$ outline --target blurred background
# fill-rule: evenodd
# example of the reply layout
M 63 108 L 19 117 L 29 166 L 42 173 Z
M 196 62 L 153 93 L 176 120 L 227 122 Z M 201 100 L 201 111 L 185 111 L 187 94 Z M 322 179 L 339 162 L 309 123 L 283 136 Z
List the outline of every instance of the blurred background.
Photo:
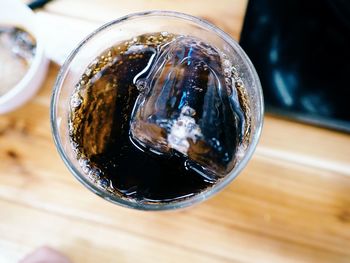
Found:
M 74 262 L 213 262 L 350 262 L 350 112 L 348 104 L 350 97 L 350 85 L 348 81 L 350 74 L 350 3 L 345 0 L 275 1 L 249 0 L 177 0 L 135 0 L 131 1 L 109 0 L 51 0 L 45 6 L 43 0 L 32 4 L 38 29 L 42 37 L 49 65 L 38 93 L 26 104 L 11 112 L 0 115 L 0 262 L 17 262 L 37 247 L 48 245 L 64 253 Z M 52 139 L 49 118 L 50 96 L 60 66 L 71 51 L 84 37 L 102 24 L 130 13 L 154 9 L 179 11 L 203 18 L 221 28 L 241 44 L 256 68 L 262 83 L 267 111 L 261 140 L 252 160 L 237 179 L 215 197 L 197 206 L 175 212 L 155 213 L 139 212 L 113 205 L 94 195 L 77 182 L 64 165 L 57 152 Z M 10 0 L 0 0 L 0 4 L 5 5 Z M 18 1 L 27 5 L 32 1 Z
M 244 26 L 241 37 L 241 44 L 252 60 L 260 76 L 265 96 L 267 111 L 284 116 L 322 126 L 350 132 L 350 112 L 347 102 L 350 97 L 350 84 L 348 80 L 350 72 L 350 2 L 342 0 L 301 1 L 303 0 L 282 2 L 274 1 L 250 0 L 247 9 Z

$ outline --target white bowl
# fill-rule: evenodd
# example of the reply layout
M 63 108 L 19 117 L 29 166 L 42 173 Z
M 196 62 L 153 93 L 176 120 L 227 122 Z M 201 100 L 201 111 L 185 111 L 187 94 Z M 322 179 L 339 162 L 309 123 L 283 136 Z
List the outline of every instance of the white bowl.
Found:
M 2 0 L 2 7 L 0 10 L 0 25 L 15 26 L 22 28 L 34 36 L 36 40 L 36 52 L 28 70 L 23 78 L 16 85 L 3 95 L 0 98 L 0 114 L 14 110 L 25 103 L 36 94 L 46 75 L 48 66 L 48 60 L 45 55 L 43 43 L 37 28 L 35 16 L 31 9 L 22 3 L 15 0 Z

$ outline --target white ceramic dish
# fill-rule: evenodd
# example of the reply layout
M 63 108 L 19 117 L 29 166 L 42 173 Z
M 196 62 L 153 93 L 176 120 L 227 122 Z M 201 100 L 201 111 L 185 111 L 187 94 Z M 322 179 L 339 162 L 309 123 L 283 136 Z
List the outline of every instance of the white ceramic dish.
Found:
M 48 61 L 45 55 L 43 42 L 38 29 L 34 13 L 24 4 L 16 0 L 2 0 L 2 6 L 0 10 L 0 25 L 5 25 L 16 26 L 24 29 L 30 33 L 35 37 L 37 46 L 36 47 L 36 52 L 33 60 L 27 72 L 20 82 L 17 84 L 6 93 L 0 97 L 0 114 L 6 113 L 15 109 L 22 105 L 35 95 L 42 83 L 47 73 Z

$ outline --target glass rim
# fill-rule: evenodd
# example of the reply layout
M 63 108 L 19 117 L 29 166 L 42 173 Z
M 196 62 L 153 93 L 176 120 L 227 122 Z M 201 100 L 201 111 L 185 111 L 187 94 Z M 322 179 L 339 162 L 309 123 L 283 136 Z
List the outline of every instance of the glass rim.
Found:
M 173 11 L 165 11 L 157 10 L 155 11 L 149 11 L 133 13 L 111 21 L 103 25 L 95 30 L 83 39 L 73 51 L 69 55 L 60 69 L 53 88 L 50 106 L 50 114 L 51 130 L 53 135 L 53 139 L 60 156 L 69 170 L 78 181 L 91 191 L 104 199 L 116 204 L 126 207 L 141 210 L 153 211 L 168 210 L 183 208 L 199 203 L 213 196 L 224 188 L 234 179 L 238 176 L 251 158 L 255 150 L 261 134 L 263 123 L 264 107 L 262 90 L 260 80 L 252 63 L 243 50 L 235 40 L 221 29 L 203 19 L 190 15 Z M 256 125 L 255 132 L 252 136 L 251 140 L 243 157 L 228 175 L 211 187 L 186 199 L 167 203 L 144 203 L 135 201 L 127 200 L 121 197 L 103 190 L 90 180 L 87 176 L 80 172 L 70 160 L 63 148 L 59 133 L 56 116 L 59 95 L 62 85 L 71 63 L 81 49 L 85 46 L 87 42 L 106 29 L 117 24 L 128 20 L 149 17 L 170 17 L 193 22 L 210 31 L 212 31 L 220 37 L 236 51 L 245 63 L 256 87 L 257 99 L 258 106 L 260 109 L 256 118 Z

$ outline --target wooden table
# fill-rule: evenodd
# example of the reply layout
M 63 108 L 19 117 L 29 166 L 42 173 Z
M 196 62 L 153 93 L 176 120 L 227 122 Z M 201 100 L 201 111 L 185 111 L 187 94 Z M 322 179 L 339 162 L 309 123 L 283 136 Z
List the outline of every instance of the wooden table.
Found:
M 51 91 L 59 66 L 51 63 L 47 78 L 38 95 L 23 107 L 12 113 L 0 116 L 0 262 L 15 262 L 36 247 L 46 244 L 64 252 L 75 262 L 350 262 L 350 135 L 266 116 L 261 141 L 253 158 L 240 176 L 222 192 L 202 204 L 182 211 L 166 212 L 140 212 L 116 206 L 92 194 L 73 178 L 59 157 L 52 140 L 49 122 L 49 107 Z M 203 1 L 187 0 L 172 1 L 168 0 L 100 1 L 58 0 L 49 4 L 45 9 L 38 12 L 43 28 L 55 25 L 71 25 L 76 27 L 102 23 L 133 11 L 148 9 L 173 9 L 204 17 L 216 24 L 237 38 L 240 30 L 246 2 L 242 0 Z

